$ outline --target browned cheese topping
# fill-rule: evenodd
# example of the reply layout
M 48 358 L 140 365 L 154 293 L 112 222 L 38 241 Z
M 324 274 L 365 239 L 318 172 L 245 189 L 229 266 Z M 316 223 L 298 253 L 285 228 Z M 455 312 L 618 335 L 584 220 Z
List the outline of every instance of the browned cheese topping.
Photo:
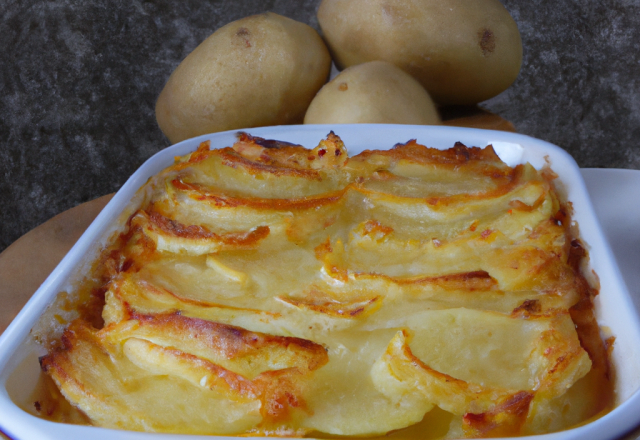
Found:
M 594 317 L 593 298 L 597 292 L 579 271 L 587 253 L 571 229 L 570 205 L 559 200 L 551 170 L 538 171 L 528 164 L 508 167 L 489 146 L 480 148 L 457 144 L 445 152 L 410 141 L 386 151 L 366 151 L 350 158 L 341 140 L 332 133 L 314 149 L 242 134 L 232 147 L 211 150 L 207 142 L 150 180 L 144 189 L 144 199 L 119 235 L 106 247 L 82 286 L 86 300 L 79 308 L 80 318 L 70 323 L 60 341 L 40 362 L 66 399 L 96 426 L 143 431 L 227 435 L 336 436 L 383 436 L 422 439 L 527 435 L 562 430 L 609 411 L 613 396 L 607 352 Z

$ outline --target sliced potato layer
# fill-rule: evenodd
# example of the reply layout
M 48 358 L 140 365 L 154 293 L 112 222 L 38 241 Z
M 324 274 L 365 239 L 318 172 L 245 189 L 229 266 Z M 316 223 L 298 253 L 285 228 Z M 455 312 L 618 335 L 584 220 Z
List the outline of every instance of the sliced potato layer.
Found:
M 234 146 L 211 151 L 207 142 L 149 181 L 142 206 L 135 208 L 125 230 L 103 253 L 84 285 L 94 302 L 81 307 L 82 318 L 69 326 L 58 346 L 40 360 L 43 368 L 55 381 L 65 396 L 97 425 L 143 431 L 253 435 L 332 435 L 409 437 L 426 431 L 430 437 L 484 437 L 534 434 L 565 429 L 610 408 L 612 396 L 607 357 L 593 313 L 593 290 L 579 270 L 586 253 L 570 229 L 570 211 L 558 199 L 550 170 L 538 171 L 528 164 L 510 167 L 501 162 L 490 146 L 481 149 L 457 144 L 446 152 L 409 142 L 385 151 L 366 151 L 350 159 L 342 141 L 332 133 L 314 149 L 242 134 Z

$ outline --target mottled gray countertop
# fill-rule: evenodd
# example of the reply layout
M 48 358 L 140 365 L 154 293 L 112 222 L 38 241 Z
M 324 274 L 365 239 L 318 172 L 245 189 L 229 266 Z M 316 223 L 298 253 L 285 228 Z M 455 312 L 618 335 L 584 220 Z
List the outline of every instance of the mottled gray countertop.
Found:
M 153 1 L 135 0 L 0 0 L 0 203 L 0 251 L 24 233 L 62 211 L 118 189 L 128 177 L 144 160 L 169 144 L 155 124 L 154 110 L 155 100 L 171 72 L 187 54 L 218 27 L 245 16 L 269 10 L 318 27 L 315 12 L 320 0 Z M 506 92 L 480 105 L 512 122 L 519 132 L 547 140 L 568 150 L 582 167 L 607 167 L 640 169 L 640 3 L 633 0 L 560 0 L 553 2 L 538 0 L 502 0 L 520 27 L 525 57 L 519 78 Z

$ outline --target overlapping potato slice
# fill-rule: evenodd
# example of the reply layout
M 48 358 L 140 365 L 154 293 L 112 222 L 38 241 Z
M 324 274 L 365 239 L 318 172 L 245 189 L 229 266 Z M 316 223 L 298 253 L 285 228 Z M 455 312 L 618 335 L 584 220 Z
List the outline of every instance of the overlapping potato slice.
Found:
M 310 310 L 316 312 L 325 314 L 332 317 L 346 317 L 350 318 L 363 315 L 367 315 L 371 313 L 381 305 L 381 299 L 379 296 L 369 297 L 358 297 L 344 301 L 341 301 L 317 291 L 311 291 L 309 295 L 305 298 L 285 297 L 278 297 L 277 299 L 287 304 L 302 310 Z
M 200 225 L 185 225 L 164 216 L 155 211 L 148 212 L 140 211 L 131 219 L 132 226 L 141 228 L 143 232 L 155 242 L 157 250 L 178 253 L 182 252 L 191 255 L 199 255 L 212 253 L 227 249 L 249 249 L 257 247 L 261 241 L 268 236 L 270 231 L 268 226 L 259 226 L 245 232 L 228 233 L 220 235 L 212 232 Z
M 368 207 L 367 216 L 375 219 L 394 230 L 403 237 L 435 238 L 443 242 L 457 239 L 462 236 L 490 229 L 499 230 L 506 236 L 514 240 L 523 239 L 538 222 L 550 218 L 558 208 L 557 202 L 548 191 L 548 186 L 545 182 L 525 181 L 512 188 L 502 188 L 504 193 L 497 194 L 477 194 L 472 197 L 467 194 L 456 195 L 442 198 L 407 197 L 393 194 L 392 181 L 384 181 L 376 184 L 376 190 L 363 186 L 355 186 Z M 407 185 L 403 182 L 397 182 L 402 188 Z
M 558 203 L 549 193 L 549 182 L 528 164 L 511 168 L 500 161 L 491 147 L 467 149 L 461 145 L 445 152 L 420 146 L 413 141 L 385 152 L 365 152 L 353 158 L 349 166 L 357 168 L 367 168 L 368 176 L 357 188 L 363 195 L 369 208 L 368 214 L 406 236 L 424 235 L 444 241 L 469 230 L 484 230 L 487 221 L 499 221 L 499 228 L 507 235 L 521 234 L 528 224 L 535 224 L 542 216 L 547 218 L 558 209 Z M 538 210 L 537 218 L 529 216 L 521 219 L 519 213 Z M 513 215 L 497 219 L 508 212 Z
M 391 341 L 386 351 L 376 363 L 371 372 L 374 383 L 381 392 L 398 401 L 411 400 L 413 407 L 420 407 L 427 411 L 434 405 L 454 414 L 463 415 L 467 427 L 483 435 L 487 433 L 489 419 L 502 419 L 501 430 L 509 426 L 510 434 L 517 434 L 522 430 L 526 420 L 530 403 L 536 393 L 543 393 L 547 400 L 562 395 L 576 382 L 588 373 L 592 364 L 587 354 L 581 347 L 574 330 L 572 321 L 566 313 L 548 317 L 541 316 L 529 317 L 526 325 L 522 325 L 522 318 L 490 316 L 486 311 L 452 310 L 429 312 L 419 320 L 425 324 L 416 323 L 416 316 L 406 323 L 416 335 L 411 349 L 407 331 L 399 331 Z
M 257 200 L 266 199 L 297 199 L 334 191 L 344 188 L 350 180 L 350 175 L 341 171 L 348 159 L 346 150 L 341 140 L 336 135 L 330 135 L 319 147 L 312 151 L 299 146 L 285 145 L 279 148 L 265 148 L 256 142 L 257 138 L 252 138 L 245 135 L 234 146 L 210 151 L 205 147 L 192 154 L 187 163 L 181 164 L 185 171 L 181 180 L 185 185 L 195 183 L 217 189 L 222 203 L 234 203 L 228 200 L 237 199 Z
M 182 379 L 173 375 L 155 374 L 139 368 L 122 353 L 108 350 L 97 331 L 78 320 L 72 324 L 63 337 L 64 348 L 41 359 L 42 369 L 52 377 L 66 398 L 79 407 L 94 423 L 104 427 L 156 432 L 177 432 L 208 433 L 214 427 L 217 432 L 229 434 L 242 432 L 254 428 L 262 419 L 260 412 L 261 404 L 259 400 L 240 395 L 235 399 L 229 399 L 226 392 L 219 392 L 194 386 Z
M 370 331 L 350 330 L 334 332 L 325 344 L 328 348 L 329 362 L 315 373 L 314 378 L 309 390 L 308 405 L 314 411 L 305 422 L 306 426 L 317 431 L 337 435 L 375 435 L 406 427 L 420 420 L 424 415 L 424 411 L 419 414 L 411 405 L 399 405 L 375 388 L 369 373 L 374 362 L 384 351 L 387 343 L 397 330 L 393 329 L 381 329 Z
M 346 244 L 339 238 L 325 243 L 317 250 L 317 254 L 324 263 L 324 272 L 339 281 L 345 281 L 349 273 L 383 275 L 399 279 L 423 276 L 484 271 L 497 281 L 499 288 L 505 290 L 551 290 L 550 286 L 570 290 L 575 280 L 573 270 L 567 263 L 568 256 L 565 231 L 550 218 L 533 225 L 527 236 L 519 240 L 510 238 L 497 229 L 488 228 L 482 231 L 477 230 L 472 233 L 447 241 L 436 239 L 399 239 L 394 232 L 390 232 L 381 239 L 373 239 L 356 231 L 352 232 Z
M 364 292 L 350 291 L 348 296 L 335 295 L 336 291 L 324 290 L 313 286 L 304 294 L 291 296 L 283 295 L 274 298 L 296 312 L 283 318 L 289 322 L 296 315 L 305 320 L 309 323 L 310 330 L 321 329 L 325 332 L 330 332 L 355 326 L 365 321 L 383 306 L 383 296 L 370 292 Z
M 263 225 L 270 226 L 273 232 L 279 228 L 288 226 L 283 223 L 295 219 L 291 211 L 298 212 L 322 209 L 332 211 L 331 207 L 342 200 L 345 189 L 355 176 L 343 170 L 348 157 L 341 139 L 332 134 L 314 150 L 310 151 L 300 146 L 257 138 L 243 134 L 233 148 L 210 150 L 208 143 L 203 143 L 198 150 L 176 164 L 174 173 L 166 173 L 165 193 L 156 194 L 153 200 L 156 208 L 164 215 L 183 224 L 197 224 L 216 232 L 246 230 Z M 323 220 L 303 222 L 308 225 L 321 225 L 331 220 L 332 212 L 319 213 Z
M 187 432 L 239 432 L 249 429 L 273 429 L 282 420 L 291 421 L 307 410 L 303 395 L 306 384 L 312 372 L 327 362 L 326 350 L 321 346 L 298 338 L 274 336 L 246 331 L 240 328 L 175 314 L 140 315 L 133 313 L 130 320 L 108 325 L 98 332 L 80 321 L 75 322 L 65 334 L 64 347 L 41 359 L 44 370 L 51 374 L 65 395 L 80 406 L 89 417 L 107 426 L 141 430 L 164 430 L 163 425 L 172 421 L 163 419 L 163 411 L 144 415 L 133 413 L 131 417 L 116 417 L 128 406 L 144 406 L 154 399 L 161 399 L 167 390 L 177 386 L 188 389 L 195 402 L 209 401 L 205 407 L 211 407 L 217 414 L 207 417 L 203 425 L 189 428 Z M 108 401 L 112 392 L 120 393 L 119 399 Z M 198 388 L 200 394 L 183 383 Z M 95 363 L 94 368 L 86 368 L 91 361 Z M 184 412 L 176 417 L 190 417 Z M 127 386 L 134 388 L 133 392 L 127 392 Z M 166 407 L 175 406 L 175 402 L 169 402 Z M 131 419 L 140 415 L 141 421 Z M 284 432 L 291 428 L 281 427 Z
M 571 320 L 566 312 L 550 316 L 532 315 L 526 318 L 468 309 L 447 309 L 417 312 L 404 320 L 402 328 L 409 328 L 412 334 L 410 351 L 420 360 L 434 370 L 467 382 L 504 389 L 527 390 L 551 390 L 554 395 L 563 392 L 588 371 L 591 365 L 588 355 L 581 347 Z M 404 337 L 400 342 L 409 346 Z
M 549 169 L 538 171 L 528 164 L 510 167 L 500 161 L 492 148 L 468 148 L 459 143 L 444 152 L 409 141 L 386 151 L 366 151 L 349 159 L 342 141 L 332 133 L 314 149 L 242 134 L 232 147 L 211 150 L 207 142 L 152 179 L 126 229 L 103 254 L 85 288 L 91 298 L 90 312 L 69 327 L 59 348 L 42 359 L 42 365 L 69 399 L 98 425 L 150 431 L 248 435 L 381 436 L 412 439 L 426 431 L 433 437 L 479 437 L 534 434 L 565 429 L 609 408 L 613 399 L 607 356 L 593 312 L 593 289 L 578 270 L 586 252 L 572 235 L 569 205 L 560 204 Z
M 352 157 L 348 165 L 352 168 L 365 170 L 370 173 L 377 170 L 386 169 L 398 175 L 408 177 L 415 177 L 428 181 L 442 181 L 446 184 L 450 182 L 452 174 L 437 175 L 438 172 L 457 174 L 460 169 L 466 172 L 489 177 L 486 182 L 487 187 L 498 184 L 504 179 L 508 179 L 512 169 L 501 161 L 491 146 L 486 148 L 468 147 L 457 141 L 453 147 L 446 150 L 441 150 L 420 145 L 414 139 L 403 144 L 399 143 L 388 150 L 366 150 L 356 156 Z
M 268 198 L 231 195 L 213 186 L 207 186 L 200 183 L 188 183 L 178 178 L 167 183 L 168 196 L 156 201 L 155 207 L 165 215 L 178 222 L 198 224 L 211 230 L 221 230 L 221 234 L 228 232 L 234 232 L 267 226 L 277 235 L 284 232 L 293 241 L 299 241 L 308 235 L 325 228 L 335 222 L 344 206 L 344 197 L 347 192 L 346 188 L 324 193 L 296 198 L 286 198 L 287 192 L 285 188 L 280 188 L 282 198 Z
M 247 327 L 254 329 L 262 322 L 263 326 L 279 317 L 278 313 L 252 309 L 227 306 L 210 302 L 181 297 L 161 287 L 155 286 L 150 283 L 135 276 L 125 275 L 112 282 L 109 289 L 106 293 L 106 299 L 103 311 L 103 318 L 106 325 L 113 324 L 128 320 L 135 315 L 158 314 L 168 312 L 178 312 L 182 315 L 236 326 Z
M 104 338 L 110 342 L 121 342 L 130 338 L 145 339 L 158 345 L 175 348 L 220 365 L 228 369 L 251 379 L 264 371 L 285 369 L 295 367 L 303 371 L 313 371 L 328 361 L 324 348 L 311 342 L 302 339 L 273 336 L 251 332 L 240 328 L 201 319 L 187 317 L 180 314 L 164 314 L 142 315 L 134 313 L 128 321 L 105 327 Z

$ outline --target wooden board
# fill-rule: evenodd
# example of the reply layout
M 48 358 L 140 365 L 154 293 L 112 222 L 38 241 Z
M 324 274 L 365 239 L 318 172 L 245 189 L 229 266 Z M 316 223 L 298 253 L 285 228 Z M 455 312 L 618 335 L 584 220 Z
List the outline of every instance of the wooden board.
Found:
M 82 234 L 113 196 L 110 194 L 72 208 L 56 216 L 24 235 L 0 253 L 0 333 L 2 333 L 32 295 L 71 248 Z

